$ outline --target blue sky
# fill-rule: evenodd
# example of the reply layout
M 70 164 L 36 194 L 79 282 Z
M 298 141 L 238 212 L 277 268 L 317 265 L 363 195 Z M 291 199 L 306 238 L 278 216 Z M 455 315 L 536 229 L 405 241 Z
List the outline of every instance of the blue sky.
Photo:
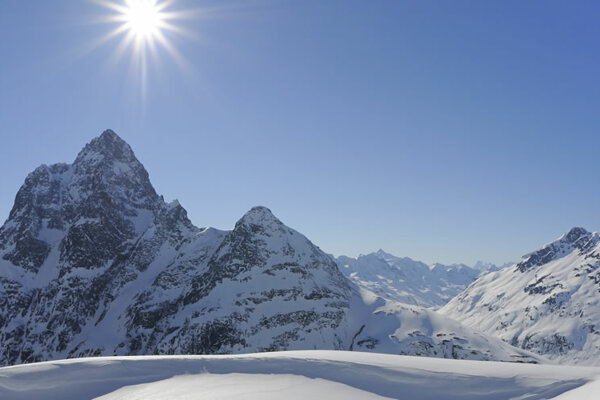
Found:
M 169 10 L 197 10 L 193 17 L 174 22 L 192 34 L 167 36 L 186 60 L 184 67 L 161 48 L 157 60 L 148 64 L 146 91 L 142 94 L 139 75 L 126 58 L 115 58 L 119 36 L 93 49 L 92 45 L 116 25 L 93 22 L 108 11 L 94 2 L 69 0 L 0 1 L 0 118 L 2 140 L 0 148 L 0 213 L 4 219 L 25 176 L 41 163 L 71 162 L 83 145 L 109 127 L 126 140 L 146 167 L 157 190 L 169 200 L 178 198 L 196 225 L 229 229 L 252 205 L 266 205 L 287 224 L 300 231 L 328 253 L 354 255 L 382 249 L 428 262 L 512 261 L 576 226 L 600 230 L 600 186 L 598 182 L 600 138 L 600 4 L 593 1 L 380 1 L 326 0 L 174 1 Z

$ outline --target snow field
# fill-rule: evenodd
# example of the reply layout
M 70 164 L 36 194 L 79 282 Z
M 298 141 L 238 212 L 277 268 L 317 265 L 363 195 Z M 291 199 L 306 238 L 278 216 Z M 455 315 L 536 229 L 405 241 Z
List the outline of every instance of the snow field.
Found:
M 462 400 L 553 399 L 580 400 L 600 398 L 600 368 L 453 360 L 341 351 L 293 351 L 242 355 L 200 356 L 158 356 L 108 357 L 65 360 L 0 368 L 0 398 L 4 400 L 34 399 L 166 399 L 298 399 L 302 398 L 351 399 L 374 399 L 387 398 L 421 400 Z

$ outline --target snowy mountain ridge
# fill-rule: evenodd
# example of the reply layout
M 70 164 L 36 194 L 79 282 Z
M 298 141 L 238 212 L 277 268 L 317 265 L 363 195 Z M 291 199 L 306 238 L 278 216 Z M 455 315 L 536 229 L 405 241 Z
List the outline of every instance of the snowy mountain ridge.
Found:
M 600 232 L 592 233 L 576 226 L 558 239 L 525 256 L 512 267 L 482 276 L 440 310 L 444 314 L 461 321 L 474 328 L 498 337 L 509 343 L 561 362 L 599 365 L 600 360 L 600 330 L 598 323 L 600 316 Z
M 231 231 L 195 227 L 188 219 L 185 209 L 177 202 L 165 203 L 152 187 L 148 174 L 129 146 L 110 129 L 85 146 L 73 163 L 39 167 L 28 176 L 18 193 L 7 221 L 0 230 L 0 365 L 85 356 L 157 354 L 213 354 L 302 349 L 342 349 L 454 358 L 535 362 L 540 358 L 477 332 L 433 311 L 385 300 L 357 286 L 344 277 L 333 260 L 301 234 L 283 224 L 265 207 L 254 207 L 239 220 Z

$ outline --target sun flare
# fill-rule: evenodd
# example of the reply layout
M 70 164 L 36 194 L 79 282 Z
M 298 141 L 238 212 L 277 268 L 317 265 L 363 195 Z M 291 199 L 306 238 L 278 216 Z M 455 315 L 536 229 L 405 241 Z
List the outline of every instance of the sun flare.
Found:
M 124 52 L 133 45 L 134 56 L 140 56 L 148 50 L 154 52 L 157 46 L 164 47 L 172 56 L 176 51 L 168 36 L 179 35 L 185 35 L 186 31 L 174 24 L 177 20 L 190 17 L 186 11 L 169 11 L 168 7 L 173 5 L 174 0 L 96 0 L 99 4 L 113 11 L 104 21 L 119 24 L 101 40 L 102 42 L 117 36 L 123 37 L 119 51 Z
M 142 95 L 146 93 L 148 71 L 151 64 L 158 65 L 165 60 L 164 54 L 168 55 L 180 67 L 184 70 L 189 69 L 187 61 L 174 45 L 173 40 L 183 36 L 190 36 L 189 31 L 178 25 L 178 21 L 194 18 L 194 10 L 181 10 L 173 11 L 172 8 L 177 6 L 177 0 L 93 0 L 112 12 L 100 20 L 103 22 L 107 22 L 117 25 L 97 42 L 93 47 L 106 43 L 117 37 L 121 37 L 109 61 L 115 64 L 119 63 L 123 58 L 129 58 L 131 82 L 139 82 Z
M 123 15 L 126 20 L 126 26 L 138 39 L 149 40 L 156 36 L 164 25 L 164 17 L 159 6 L 155 0 L 130 0 L 126 2 L 123 12 Z

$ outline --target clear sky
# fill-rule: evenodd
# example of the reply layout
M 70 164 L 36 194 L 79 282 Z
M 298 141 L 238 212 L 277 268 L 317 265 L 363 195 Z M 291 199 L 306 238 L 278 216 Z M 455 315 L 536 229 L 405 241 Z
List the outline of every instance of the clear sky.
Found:
M 164 33 L 182 57 L 176 58 L 160 45 L 154 58 L 148 60 L 144 90 L 139 68 L 131 63 L 131 49 L 116 57 L 122 35 L 93 46 L 119 24 L 97 22 L 112 11 L 89 0 L 0 0 L 0 213 L 5 219 L 24 177 L 41 163 L 72 162 L 83 145 L 109 127 L 127 141 L 145 166 L 156 189 L 168 200 L 179 199 L 196 225 L 230 229 L 250 206 L 264 205 L 327 252 L 354 256 L 382 248 L 396 255 L 432 262 L 511 261 L 557 237 L 575 225 L 600 231 L 600 3 L 596 1 L 425 1 L 281 0 L 207 1 L 173 0 L 167 11 L 195 10 L 172 22 L 187 33 Z

